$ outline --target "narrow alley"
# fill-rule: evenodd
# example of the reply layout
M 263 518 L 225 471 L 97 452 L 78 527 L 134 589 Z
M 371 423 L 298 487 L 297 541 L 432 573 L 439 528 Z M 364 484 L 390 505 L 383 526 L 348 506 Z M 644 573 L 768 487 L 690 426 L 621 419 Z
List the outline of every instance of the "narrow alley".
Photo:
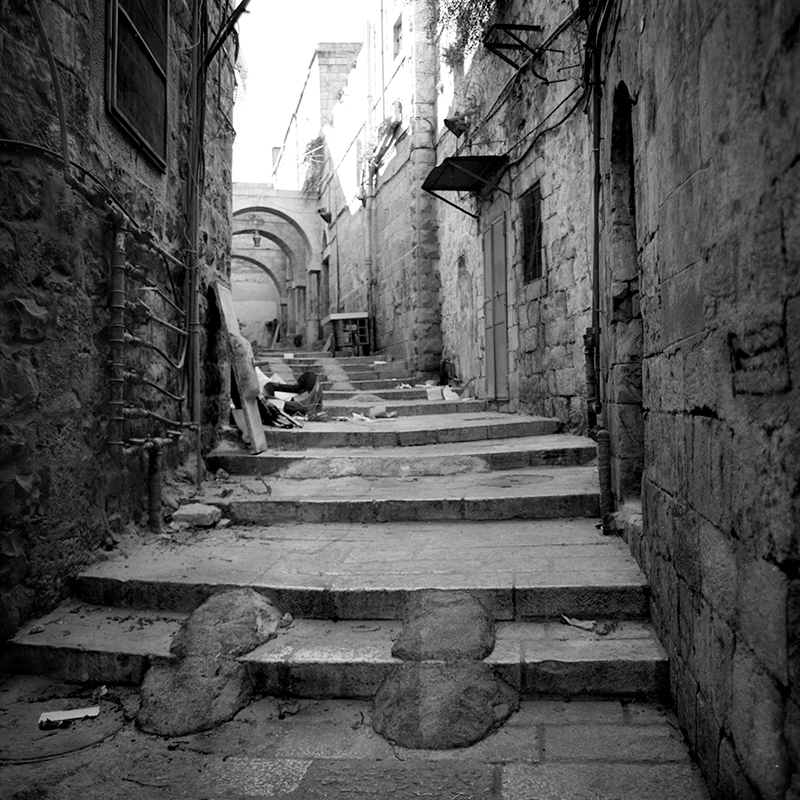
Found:
M 642 0 L 313 0 L 291 5 L 242 0 L 0 0 L 0 797 L 13 800 L 427 798 L 443 800 L 800 800 L 800 103 L 800 20 L 796 1 Z

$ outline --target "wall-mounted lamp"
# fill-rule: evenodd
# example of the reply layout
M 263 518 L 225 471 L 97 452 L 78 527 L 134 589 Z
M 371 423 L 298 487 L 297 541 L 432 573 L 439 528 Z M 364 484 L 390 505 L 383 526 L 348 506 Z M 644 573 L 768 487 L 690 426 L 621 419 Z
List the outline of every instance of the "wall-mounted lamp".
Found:
M 254 214 L 250 216 L 250 220 L 253 226 L 253 243 L 254 247 L 260 247 L 261 239 L 260 228 L 262 221 L 258 215 Z
M 317 212 L 320 216 L 320 217 L 326 222 L 329 226 L 332 220 L 332 215 L 330 211 L 325 207 L 317 208 Z
M 468 129 L 469 125 L 469 121 L 466 115 L 460 113 L 443 120 L 446 128 L 457 137 L 462 136 Z

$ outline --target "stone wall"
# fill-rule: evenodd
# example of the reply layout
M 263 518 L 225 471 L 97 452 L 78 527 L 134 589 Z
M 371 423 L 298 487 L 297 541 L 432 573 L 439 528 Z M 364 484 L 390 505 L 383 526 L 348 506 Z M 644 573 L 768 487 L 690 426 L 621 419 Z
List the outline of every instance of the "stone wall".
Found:
M 113 547 L 114 538 L 129 524 L 146 520 L 146 459 L 141 452 L 114 458 L 109 451 L 109 267 L 115 242 L 107 217 L 93 210 L 82 195 L 66 183 L 60 167 L 60 131 L 51 74 L 28 2 L 1 0 L 0 5 L 0 276 L 0 498 L 0 638 L 8 637 L 29 615 L 55 605 L 69 590 L 71 579 L 99 546 Z M 153 166 L 104 111 L 106 3 L 37 2 L 53 51 L 64 93 L 73 171 L 89 192 L 108 191 L 137 224 L 176 257 L 186 245 L 187 113 L 184 103 L 188 88 L 192 14 L 187 4 L 175 4 L 170 24 L 167 93 L 169 107 L 166 170 Z M 210 318 L 209 281 L 214 274 L 225 272 L 229 248 L 230 129 L 226 120 L 232 100 L 233 70 L 225 47 L 208 80 L 215 102 L 207 109 L 206 183 L 201 224 L 201 323 L 204 329 Z M 128 234 L 121 239 L 127 261 L 139 271 L 128 273 L 129 286 L 140 286 L 143 275 L 167 297 L 181 299 L 186 272 L 180 264 L 168 262 Z M 155 351 L 132 346 L 126 351 L 125 368 L 180 394 L 180 381 Z M 217 421 L 220 378 L 215 369 L 216 331 L 201 337 L 203 412 L 205 423 Z M 166 327 L 145 320 L 140 309 L 127 308 L 126 332 L 156 344 L 174 360 L 179 360 L 183 339 Z M 174 419 L 187 412 L 178 403 L 144 385 L 126 385 L 125 402 Z M 180 324 L 170 304 L 156 292 L 129 293 L 131 303 L 144 300 L 158 317 Z M 151 419 L 126 420 L 124 436 L 164 435 L 166 426 Z M 174 466 L 184 451 L 167 447 L 166 461 Z M 213 26 L 219 29 L 223 9 L 214 8 Z
M 653 595 L 653 619 L 671 660 L 671 681 L 680 723 L 699 759 L 714 797 L 783 800 L 800 797 L 800 542 L 800 432 L 800 218 L 800 107 L 796 101 L 800 58 L 797 3 L 647 3 L 613 3 L 603 38 L 603 292 L 606 310 L 616 315 L 605 339 L 606 397 L 621 406 L 638 349 L 642 357 L 643 525 L 630 530 L 632 550 L 648 575 Z M 630 98 L 632 197 L 620 196 L 614 130 L 626 92 Z M 625 458 L 637 441 L 620 415 L 614 433 L 617 497 L 625 497 Z M 635 257 L 626 276 L 619 275 L 620 250 L 632 246 L 623 229 L 635 235 Z M 637 301 L 640 305 L 640 338 L 636 342 Z M 627 222 L 619 217 L 624 205 L 632 211 Z
M 583 333 L 591 323 L 589 133 L 580 102 L 582 94 L 580 56 L 584 27 L 578 20 L 570 22 L 572 3 L 508 3 L 501 21 L 542 26 L 541 33 L 526 33 L 534 46 L 553 36 L 551 47 L 565 52 L 548 54 L 534 62 L 535 72 L 555 82 L 546 83 L 528 68 L 516 75 L 510 65 L 480 46 L 466 62 L 442 59 L 443 85 L 453 82 L 451 105 L 439 111 L 441 117 L 466 114 L 468 131 L 458 139 L 438 122 L 438 162 L 450 155 L 509 155 L 511 163 L 499 183 L 501 189 L 480 200 L 466 193 L 446 192 L 444 196 L 479 216 L 477 220 L 443 203 L 437 209 L 440 232 L 444 356 L 463 385 L 481 397 L 487 397 L 484 268 L 481 236 L 499 215 L 505 215 L 507 277 L 508 362 L 508 409 L 557 416 L 572 430 L 586 428 Z M 542 277 L 525 282 L 523 268 L 523 233 L 519 198 L 538 181 L 542 191 Z M 439 46 L 446 52 L 448 41 L 444 37 Z

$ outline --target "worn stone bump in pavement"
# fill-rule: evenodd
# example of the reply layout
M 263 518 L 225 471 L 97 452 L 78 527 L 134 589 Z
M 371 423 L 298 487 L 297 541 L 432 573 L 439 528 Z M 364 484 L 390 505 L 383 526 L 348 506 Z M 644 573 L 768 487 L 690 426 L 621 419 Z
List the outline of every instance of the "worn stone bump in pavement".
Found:
M 137 718 L 138 726 L 146 732 L 167 736 L 176 736 L 207 729 L 233 718 L 252 699 L 252 682 L 244 666 L 237 661 L 237 657 L 249 652 L 275 636 L 281 614 L 270 602 L 252 589 L 240 589 L 214 595 L 193 613 L 174 637 L 171 648 L 175 661 L 155 664 L 149 669 L 142 684 L 140 709 Z
M 392 672 L 375 696 L 373 712 L 373 729 L 387 740 L 408 748 L 439 750 L 472 745 L 500 726 L 519 707 L 519 695 L 513 688 L 497 677 L 486 663 L 471 661 L 446 663 L 447 662 L 408 662 Z
M 494 619 L 478 600 L 465 592 L 427 591 L 409 600 L 404 615 L 404 626 L 392 649 L 392 655 L 410 662 L 390 674 L 375 696 L 373 723 L 374 730 L 391 741 L 410 748 L 442 749 L 467 746 L 479 741 L 506 720 L 519 705 L 518 692 L 500 679 L 481 660 L 492 652 L 495 642 Z
M 405 609 L 403 628 L 392 649 L 392 655 L 407 661 L 420 661 L 433 660 L 440 661 L 481 660 L 492 652 L 495 642 L 495 632 L 494 619 L 479 600 L 465 592 L 426 591 L 410 596 Z

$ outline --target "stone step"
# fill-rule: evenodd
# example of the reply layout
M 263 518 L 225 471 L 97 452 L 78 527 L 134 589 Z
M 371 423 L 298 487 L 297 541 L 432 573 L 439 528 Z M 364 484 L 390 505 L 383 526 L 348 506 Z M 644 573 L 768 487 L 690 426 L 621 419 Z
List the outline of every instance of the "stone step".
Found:
M 370 393 L 351 395 L 349 399 L 329 401 L 332 393 L 327 392 L 324 401 L 324 410 L 331 417 L 350 417 L 354 412 L 367 416 L 369 411 L 376 406 L 383 406 L 387 412 L 393 412 L 399 417 L 432 416 L 447 414 L 474 414 L 486 411 L 488 403 L 484 400 L 462 399 L 453 401 L 437 400 L 429 400 L 425 397 L 403 401 L 395 400 L 386 400 Z
M 661 695 L 668 685 L 667 659 L 649 624 L 637 621 L 617 622 L 606 636 L 555 622 L 501 622 L 496 625 L 495 648 L 485 661 L 499 676 L 525 696 L 548 694 L 564 696 L 594 695 L 613 696 Z M 139 685 L 150 662 L 171 660 L 170 640 L 188 614 L 92 605 L 73 600 L 27 626 L 5 645 L 2 666 L 7 672 L 48 675 L 63 681 Z M 410 668 L 408 663 L 391 656 L 392 645 L 403 625 L 400 621 L 294 619 L 290 626 L 279 629 L 277 637 L 239 659 L 248 666 L 258 692 L 279 696 L 355 698 L 371 698 L 392 671 Z M 436 662 L 427 662 L 425 669 L 436 669 Z
M 540 466 L 571 466 L 589 463 L 596 455 L 596 445 L 591 439 L 563 434 L 548 435 L 434 445 L 419 445 L 412 448 L 338 448 L 332 453 L 330 449 L 311 448 L 301 451 L 268 451 L 254 455 L 242 449 L 217 448 L 206 457 L 207 466 L 215 472 L 221 468 L 235 475 L 271 475 L 299 479 L 356 476 L 387 477 L 407 477 L 415 475 L 441 475 L 486 472 L 490 470 L 509 470 Z
M 323 384 L 343 381 L 386 380 L 392 379 L 403 382 L 415 383 L 414 371 L 409 369 L 403 364 L 390 363 L 379 365 L 361 364 L 341 365 L 337 362 L 331 364 L 294 360 L 279 361 L 273 360 L 266 361 L 258 359 L 253 362 L 269 375 L 273 367 L 282 372 L 284 368 L 288 368 L 296 378 L 307 371 L 315 372 Z
M 524 696 L 550 695 L 655 696 L 664 694 L 668 686 L 667 658 L 650 625 L 640 622 L 621 622 L 606 636 L 557 623 L 532 623 L 509 622 L 497 624 L 494 650 L 484 661 L 502 678 Z M 314 698 L 372 698 L 386 679 L 396 670 L 419 669 L 437 671 L 445 664 L 427 661 L 422 667 L 393 657 L 390 650 L 402 627 L 401 622 L 296 620 L 287 628 L 279 630 L 278 637 L 241 658 L 248 666 L 258 690 L 265 694 Z
M 194 501 L 218 506 L 225 517 L 236 523 L 255 524 L 282 522 L 340 522 L 361 523 L 412 520 L 462 520 L 551 519 L 575 517 L 597 517 L 599 513 L 599 494 L 597 474 L 594 467 L 537 467 L 498 473 L 401 477 L 350 477 L 297 480 L 262 479 L 238 476 L 206 486 Z
M 390 390 L 399 388 L 400 384 L 406 384 L 411 383 L 411 378 L 405 377 L 363 379 L 359 378 L 351 379 L 348 377 L 323 381 L 322 386 L 324 391 L 351 391 L 355 393 L 372 392 L 383 390 Z
M 398 417 L 393 419 L 304 422 L 302 428 L 288 429 L 265 427 L 268 448 L 283 450 L 304 450 L 309 448 L 414 446 L 551 434 L 558 433 L 560 422 L 552 418 L 496 413 L 480 412 L 473 415 L 447 413 L 412 417 Z
M 337 403 L 366 394 L 376 396 L 384 401 L 403 402 L 421 400 L 427 400 L 427 390 L 423 388 L 403 388 L 375 389 L 368 391 L 360 392 L 355 389 L 330 389 L 324 390 L 324 404 Z M 444 402 L 442 401 L 428 401 L 432 402 Z
M 265 527 L 234 527 L 168 536 L 151 536 L 129 545 L 129 556 L 91 565 L 76 580 L 76 594 L 84 603 L 190 613 L 211 595 L 229 588 L 252 587 L 298 618 L 339 619 L 401 619 L 408 597 L 425 590 L 466 591 L 478 598 L 497 620 L 539 621 L 560 619 L 560 615 L 584 618 L 647 619 L 648 599 L 645 578 L 622 540 L 601 535 L 591 520 L 575 520 L 412 523 L 287 525 L 275 524 Z

